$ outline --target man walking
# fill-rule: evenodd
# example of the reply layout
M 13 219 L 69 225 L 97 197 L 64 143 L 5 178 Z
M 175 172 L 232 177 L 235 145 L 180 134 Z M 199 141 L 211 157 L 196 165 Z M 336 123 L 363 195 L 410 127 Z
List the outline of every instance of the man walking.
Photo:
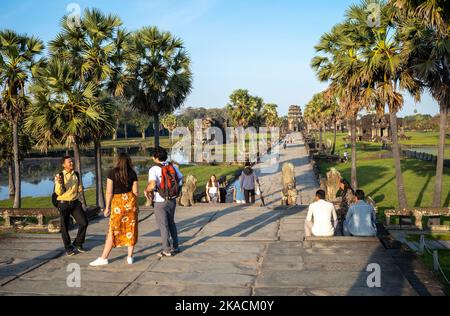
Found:
M 74 171 L 74 163 L 71 157 L 65 155 L 61 160 L 63 171 L 55 176 L 55 187 L 54 192 L 56 199 L 56 205 L 60 213 L 61 221 L 61 233 L 67 256 L 72 256 L 76 254 L 76 251 L 81 252 L 87 251 L 83 247 L 84 242 L 88 225 L 88 221 L 82 208 L 82 204 L 79 200 L 79 194 L 83 189 L 80 183 L 80 176 L 78 172 Z M 73 216 L 78 226 L 78 233 L 76 238 L 72 245 L 69 233 L 70 223 L 70 216 Z
M 257 184 L 259 187 L 259 180 L 255 172 L 251 167 L 251 163 L 247 162 L 245 168 L 242 173 L 240 179 L 241 189 L 242 191 L 243 189 L 245 198 L 246 204 L 255 204 L 256 186 Z
M 177 228 L 175 222 L 176 200 L 179 194 L 179 183 L 183 176 L 177 167 L 171 164 L 166 162 L 168 158 L 168 152 L 163 148 L 159 147 L 154 150 L 152 158 L 155 164 L 149 171 L 149 182 L 145 192 L 147 199 L 154 201 L 154 212 L 157 224 L 159 228 L 161 236 L 163 249 L 158 255 L 160 257 L 171 257 L 180 251 L 178 237 Z

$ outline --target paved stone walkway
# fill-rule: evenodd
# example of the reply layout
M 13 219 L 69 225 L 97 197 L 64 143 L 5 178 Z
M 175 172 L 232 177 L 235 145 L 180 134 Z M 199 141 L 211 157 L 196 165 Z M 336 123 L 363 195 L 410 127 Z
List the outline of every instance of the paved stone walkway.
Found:
M 160 259 L 155 256 L 160 250 L 160 241 L 154 218 L 149 210 L 140 213 L 139 238 L 134 266 L 126 265 L 126 249 L 113 250 L 109 266 L 98 268 L 89 267 L 88 263 L 101 254 L 108 223 L 106 219 L 95 220 L 89 227 L 86 246 L 90 252 L 72 257 L 62 256 L 60 235 L 24 235 L 0 238 L 0 295 L 183 295 L 192 296 L 337 295 L 442 295 L 441 288 L 427 271 L 415 261 L 407 260 L 398 252 L 387 251 L 379 242 L 357 243 L 315 242 L 311 248 L 305 248 L 303 243 L 306 206 L 287 208 L 280 207 L 280 172 L 261 176 L 268 207 L 245 207 L 229 204 L 216 206 L 198 205 L 192 208 L 178 208 L 176 218 L 182 244 L 182 253 L 173 258 Z M 302 139 L 281 152 L 281 163 L 288 161 L 295 163 L 297 178 L 301 191 L 300 203 L 306 205 L 311 202 L 317 186 Z M 382 288 L 369 288 L 366 281 L 370 273 L 366 271 L 369 263 L 378 263 L 381 268 Z M 76 262 L 81 268 L 81 288 L 67 287 L 67 266 Z

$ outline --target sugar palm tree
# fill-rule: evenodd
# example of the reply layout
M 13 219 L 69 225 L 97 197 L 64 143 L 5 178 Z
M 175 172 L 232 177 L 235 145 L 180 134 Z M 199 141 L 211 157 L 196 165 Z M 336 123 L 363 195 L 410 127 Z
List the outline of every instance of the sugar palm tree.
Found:
M 265 104 L 263 107 L 262 111 L 262 115 L 265 121 L 266 125 L 266 127 L 273 127 L 277 126 L 279 118 L 278 117 L 278 113 L 277 108 L 279 107 L 275 104 Z
M 132 106 L 141 112 L 153 117 L 155 128 L 155 146 L 160 146 L 159 136 L 160 116 L 171 112 L 183 105 L 192 88 L 192 75 L 190 67 L 191 62 L 181 39 L 175 37 L 168 32 L 163 32 L 155 27 L 145 27 L 133 34 L 132 50 L 134 58 L 131 62 L 128 62 L 128 68 L 131 72 L 133 76 L 131 81 L 127 86 L 127 94 L 131 100 Z
M 415 76 L 422 81 L 430 92 L 433 98 L 438 102 L 440 110 L 440 133 L 436 173 L 436 178 L 433 202 L 433 207 L 440 207 L 442 202 L 442 192 L 444 165 L 446 131 L 447 119 L 450 107 L 450 11 L 450 7 L 448 1 L 440 0 L 418 0 L 414 1 L 404 0 L 392 0 L 391 2 L 401 10 L 397 15 L 400 26 L 400 32 L 405 43 L 403 48 L 404 58 L 408 59 Z
M 14 171 L 15 193 L 13 207 L 20 208 L 21 204 L 21 184 L 19 134 L 19 125 L 23 117 L 23 113 L 30 102 L 26 90 L 28 83 L 32 80 L 33 76 L 41 65 L 43 59 L 38 59 L 44 47 L 43 42 L 36 38 L 18 34 L 10 30 L 0 31 L 0 114 L 11 122 L 12 127 Z
M 264 103 L 261 98 L 250 95 L 249 91 L 242 89 L 238 89 L 231 94 L 229 98 L 229 102 L 226 107 L 228 114 L 232 121 L 235 127 L 242 127 L 246 128 L 254 122 L 258 120 L 258 116 L 261 109 Z
M 319 43 L 315 48 L 318 55 L 314 57 L 311 63 L 312 68 L 316 71 L 319 80 L 329 83 L 328 93 L 336 96 L 339 102 L 341 113 L 349 120 L 352 147 L 351 164 L 351 183 L 354 188 L 358 188 L 357 171 L 356 129 L 357 114 L 363 109 L 369 106 L 364 100 L 363 96 L 363 88 L 366 84 L 360 72 L 362 67 L 363 57 L 363 53 L 359 43 L 361 39 L 353 23 L 347 19 L 346 21 L 333 27 L 331 32 L 324 34 L 321 38 Z
M 93 83 L 79 82 L 77 74 L 73 71 L 73 67 L 67 60 L 54 57 L 49 60 L 46 69 L 41 75 L 41 79 L 38 84 L 34 85 L 31 89 L 35 100 L 30 107 L 25 125 L 27 129 L 31 132 L 37 141 L 37 147 L 44 151 L 51 146 L 63 143 L 68 147 L 73 147 L 76 166 L 77 170 L 81 170 L 80 157 L 80 145 L 84 143 L 92 131 L 92 126 L 97 126 L 102 123 L 103 117 L 100 113 L 100 105 L 96 96 L 97 86 Z M 86 203 L 83 191 L 81 199 L 84 207 L 86 207 Z
M 107 90 L 114 95 L 123 94 L 124 87 L 123 62 L 128 46 L 128 33 L 119 27 L 123 24 L 118 16 L 112 15 L 107 15 L 96 9 L 86 9 L 78 27 L 73 26 L 65 16 L 62 21 L 62 30 L 49 45 L 52 57 L 69 60 L 73 66 L 75 78 L 74 84 L 88 84 L 92 97 L 97 100 L 90 100 L 98 105 L 103 103 L 102 91 Z M 113 121 L 114 119 L 109 112 L 112 108 L 108 100 L 108 105 L 98 111 L 98 115 L 104 118 L 96 121 L 99 124 L 89 124 L 93 137 L 94 145 L 96 152 L 96 174 L 97 200 L 104 206 L 104 201 L 101 171 L 101 144 L 100 140 L 107 132 L 112 134 L 113 130 L 107 127 L 111 124 L 104 121 L 105 117 Z M 81 174 L 81 161 L 75 153 L 76 168 Z
M 94 103 L 95 110 L 99 116 L 95 119 L 87 121 L 87 130 L 93 139 L 95 156 L 95 170 L 96 196 L 96 205 L 103 209 L 106 207 L 103 187 L 102 166 L 102 159 L 101 142 L 102 138 L 111 135 L 114 129 L 114 108 L 113 103 L 110 97 L 100 97 L 99 102 Z
M 398 138 L 398 121 L 397 114 L 403 106 L 404 100 L 402 93 L 404 91 L 409 91 L 419 102 L 421 91 L 420 82 L 413 77 L 407 61 L 402 56 L 402 49 L 403 43 L 400 39 L 393 24 L 392 18 L 395 9 L 383 1 L 379 1 L 381 11 L 380 22 L 378 26 L 369 26 L 367 23 L 367 3 L 352 7 L 348 14 L 349 18 L 356 22 L 364 38 L 361 42 L 365 52 L 365 61 L 362 68 L 361 75 L 365 77 L 369 84 L 365 91 L 368 99 L 371 104 L 375 106 L 379 114 L 384 113 L 386 105 L 389 111 L 392 145 L 396 177 L 399 208 L 407 208 L 407 201 L 401 166 L 400 148 Z

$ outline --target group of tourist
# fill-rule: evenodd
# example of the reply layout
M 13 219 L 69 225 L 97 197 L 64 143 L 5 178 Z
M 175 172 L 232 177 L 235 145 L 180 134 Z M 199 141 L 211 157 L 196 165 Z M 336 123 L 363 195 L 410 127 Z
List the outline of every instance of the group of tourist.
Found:
M 342 199 L 337 212 L 333 203 L 326 201 L 326 194 L 324 190 L 320 190 L 316 192 L 315 201 L 309 207 L 305 224 L 305 236 L 309 237 L 313 236 L 318 237 L 329 237 L 337 235 L 364 237 L 377 236 L 376 218 L 376 214 L 372 205 L 368 204 L 365 200 L 365 193 L 361 190 L 354 191 L 346 180 L 342 179 L 340 183 L 342 194 Z
M 135 246 L 138 240 L 138 200 L 139 192 L 137 175 L 133 168 L 130 157 L 123 153 L 118 156 L 115 166 L 107 176 L 105 217 L 110 217 L 108 230 L 102 256 L 89 264 L 93 266 L 100 266 L 107 265 L 109 256 L 112 248 L 128 247 L 127 264 L 134 264 L 133 254 Z M 154 165 L 149 171 L 148 184 L 144 193 L 147 199 L 153 201 L 155 219 L 161 235 L 163 249 L 157 256 L 164 257 L 170 257 L 179 252 L 179 246 L 177 228 L 175 222 L 176 198 L 179 194 L 183 176 L 179 169 L 176 165 L 167 162 L 168 154 L 164 148 L 159 147 L 154 150 L 152 157 Z M 67 156 L 62 158 L 63 172 L 55 176 L 55 193 L 57 197 L 57 206 L 60 211 L 61 221 L 61 233 L 65 249 L 68 256 L 72 256 L 86 251 L 83 245 L 85 240 L 88 222 L 79 199 L 82 190 L 78 173 L 74 171 L 74 163 L 71 157 Z M 78 234 L 72 244 L 68 231 L 69 231 L 70 216 L 74 217 L 78 225 Z
M 118 156 L 115 166 L 108 175 L 106 187 L 106 206 L 104 210 L 104 217 L 110 217 L 104 250 L 101 257 L 90 263 L 91 266 L 101 266 L 109 264 L 108 258 L 113 248 L 128 247 L 127 264 L 134 264 L 133 254 L 135 246 L 138 240 L 138 198 L 139 194 L 138 177 L 133 168 L 131 159 L 127 154 L 123 153 Z M 145 197 L 153 203 L 155 219 L 161 235 L 162 250 L 157 256 L 164 257 L 170 257 L 180 252 L 177 228 L 175 222 L 176 200 L 180 193 L 183 180 L 183 176 L 177 164 L 168 163 L 168 153 L 164 148 L 158 147 L 153 151 L 152 158 L 154 165 L 149 171 L 148 184 L 144 193 Z M 79 174 L 74 170 L 74 163 L 72 157 L 66 156 L 62 158 L 63 172 L 55 176 L 55 187 L 54 191 L 61 218 L 61 233 L 65 249 L 68 256 L 86 252 L 84 246 L 88 222 L 79 199 L 83 188 L 80 184 Z M 259 187 L 259 180 L 256 173 L 248 162 L 234 186 L 234 203 L 255 203 L 255 193 L 261 194 Z M 212 175 L 206 186 L 206 195 L 208 203 L 223 203 L 225 198 L 221 193 L 221 187 L 216 176 Z M 70 216 L 74 217 L 78 225 L 78 234 L 72 244 L 69 233 Z
M 110 217 L 108 230 L 102 256 L 89 264 L 93 266 L 101 266 L 109 264 L 108 258 L 113 248 L 128 247 L 127 264 L 134 264 L 133 254 L 135 246 L 138 240 L 138 201 L 139 191 L 137 175 L 133 168 L 130 157 L 123 153 L 118 156 L 115 166 L 108 175 L 106 189 L 106 206 L 104 210 L 104 217 Z M 321 190 L 317 191 L 314 203 L 309 206 L 305 227 L 306 236 L 320 236 L 327 237 L 339 234 L 339 229 L 346 236 L 373 236 L 377 235 L 375 212 L 372 206 L 365 202 L 364 192 L 360 190 L 354 191 L 346 180 L 341 180 L 342 200 L 337 213 L 333 204 L 325 200 L 325 192 Z M 161 257 L 171 257 L 180 252 L 177 228 L 175 222 L 176 200 L 181 190 L 183 176 L 177 165 L 168 162 L 168 153 L 164 148 L 158 147 L 153 151 L 152 158 L 154 165 L 149 171 L 148 184 L 144 192 L 145 197 L 153 202 L 155 219 L 161 235 L 162 245 L 162 251 L 157 254 Z M 79 174 L 74 169 L 74 163 L 71 157 L 67 156 L 62 158 L 63 171 L 55 177 L 55 187 L 54 192 L 61 218 L 61 229 L 62 239 L 68 256 L 73 256 L 78 252 L 82 253 L 86 251 L 83 245 L 85 240 L 88 222 L 79 199 L 82 188 Z M 234 185 L 233 199 L 236 203 L 255 204 L 255 196 L 259 194 L 264 205 L 259 179 L 250 163 L 247 163 L 241 175 Z M 215 176 L 211 176 L 206 186 L 206 192 L 208 203 L 219 203 L 224 202 L 220 192 L 220 185 Z M 78 233 L 73 243 L 69 237 L 70 216 L 75 218 L 78 225 Z M 338 228 L 341 223 L 342 229 Z

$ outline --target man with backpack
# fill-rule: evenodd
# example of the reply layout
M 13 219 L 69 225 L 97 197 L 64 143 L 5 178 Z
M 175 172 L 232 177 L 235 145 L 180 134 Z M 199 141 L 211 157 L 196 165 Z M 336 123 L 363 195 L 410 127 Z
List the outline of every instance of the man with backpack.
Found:
M 82 187 L 80 184 L 80 176 L 78 172 L 74 170 L 74 163 L 70 156 L 65 156 L 60 160 L 64 170 L 55 177 L 55 185 L 54 192 L 52 196 L 52 202 L 55 207 L 57 207 L 60 213 L 60 217 L 61 233 L 67 255 L 72 256 L 76 254 L 76 252 L 87 252 L 83 247 L 85 239 L 88 223 L 86 216 L 82 208 L 82 204 L 79 200 L 79 193 L 82 192 Z M 76 238 L 72 245 L 69 233 L 70 223 L 70 216 L 73 216 L 78 226 L 78 233 Z
M 164 148 L 158 147 L 154 149 L 152 158 L 155 164 L 149 171 L 149 182 L 144 194 L 149 200 L 153 200 L 154 204 L 154 212 L 157 224 L 161 235 L 163 250 L 157 255 L 160 257 L 172 257 L 179 252 L 179 246 L 177 228 L 175 222 L 176 200 L 180 193 L 179 182 L 183 176 L 177 167 L 170 163 L 167 163 L 168 153 Z

